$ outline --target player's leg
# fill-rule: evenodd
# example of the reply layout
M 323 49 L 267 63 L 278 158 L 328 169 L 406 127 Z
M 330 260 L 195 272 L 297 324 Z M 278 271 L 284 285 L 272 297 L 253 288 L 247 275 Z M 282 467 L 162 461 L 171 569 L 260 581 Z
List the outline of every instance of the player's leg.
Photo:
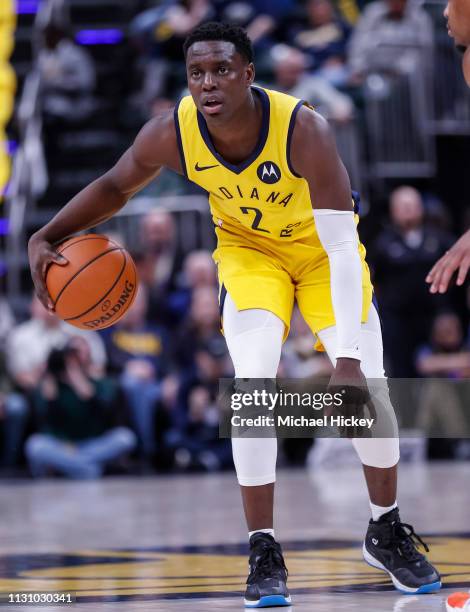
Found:
M 372 506 L 374 519 L 396 506 L 397 488 L 397 466 L 399 458 L 399 449 L 398 430 L 393 409 L 390 402 L 383 364 L 383 349 L 379 318 L 375 307 L 371 306 L 368 321 L 362 324 L 361 333 L 361 350 L 365 351 L 362 355 L 361 368 L 365 376 L 370 380 L 374 380 L 376 388 L 381 380 L 384 386 L 380 388 L 382 404 L 392 422 L 392 427 L 395 434 L 392 438 L 355 438 L 352 442 L 362 462 Z M 336 346 L 336 327 L 330 327 L 319 332 L 319 337 L 333 363 Z
M 399 458 L 398 429 L 392 437 L 360 438 L 353 439 L 353 444 L 362 462 L 370 497 L 372 516 L 364 545 L 364 556 L 367 562 L 377 568 L 388 572 L 395 586 L 404 593 L 425 593 L 437 590 L 441 587 L 439 574 L 416 548 L 414 538 L 414 530 L 401 522 L 397 505 L 397 465 Z M 395 420 L 383 367 L 383 350 L 380 323 L 375 306 L 371 306 L 367 322 L 362 325 L 361 334 L 361 369 L 368 380 L 374 380 L 375 394 L 380 394 L 379 402 L 382 408 L 379 418 Z M 336 327 L 331 327 L 317 333 L 333 364 L 336 350 Z
M 254 438 L 250 437 L 233 437 L 232 444 L 234 462 L 241 491 L 250 540 L 250 574 L 248 578 L 245 600 L 246 607 L 263 607 L 273 605 L 287 605 L 291 602 L 286 585 L 287 575 L 281 548 L 274 538 L 273 518 L 274 485 L 277 454 L 277 439 L 273 437 Z M 233 362 L 236 379 L 275 379 L 279 364 L 285 327 L 283 321 L 271 312 L 263 309 L 238 310 L 228 293 L 223 305 L 223 328 L 229 351 Z

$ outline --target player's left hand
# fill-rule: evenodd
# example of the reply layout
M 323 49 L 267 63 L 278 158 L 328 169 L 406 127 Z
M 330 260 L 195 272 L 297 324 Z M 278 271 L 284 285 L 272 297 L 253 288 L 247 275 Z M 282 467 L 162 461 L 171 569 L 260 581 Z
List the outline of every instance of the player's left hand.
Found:
M 355 359 L 343 358 L 339 358 L 329 383 L 328 392 L 333 393 L 339 393 L 343 396 L 343 401 L 341 406 L 335 408 L 335 416 L 344 416 L 345 418 L 356 417 L 361 418 L 365 416 L 365 407 L 370 404 L 370 395 L 366 379 L 360 367 L 360 361 Z M 364 433 L 363 428 L 345 427 L 339 427 L 341 437 L 362 437 Z
M 426 278 L 426 282 L 431 285 L 430 290 L 431 293 L 446 293 L 453 275 L 458 269 L 456 283 L 459 287 L 464 283 L 470 266 L 470 229 L 459 239 L 443 257 L 441 257 L 431 270 Z

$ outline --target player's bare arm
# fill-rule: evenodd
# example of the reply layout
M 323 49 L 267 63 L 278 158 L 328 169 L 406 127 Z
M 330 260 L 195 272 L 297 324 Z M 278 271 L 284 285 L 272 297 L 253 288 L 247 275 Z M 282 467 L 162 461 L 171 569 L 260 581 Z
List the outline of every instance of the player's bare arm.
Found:
M 464 283 L 470 266 L 470 231 L 466 232 L 444 256 L 440 258 L 428 274 L 426 281 L 430 286 L 430 293 L 445 293 L 449 287 L 450 282 L 454 274 L 458 271 L 456 280 L 456 284 L 460 286 Z M 449 36 L 453 38 L 458 49 L 463 51 L 462 67 L 466 82 L 470 87 L 470 4 L 465 0 L 448 0 L 444 13 L 447 23 Z
M 303 107 L 298 114 L 292 140 L 291 155 L 293 167 L 297 173 L 305 178 L 309 185 L 318 234 L 329 256 L 332 282 L 332 298 L 339 335 L 339 342 L 336 367 L 331 383 L 347 379 L 362 386 L 366 383 L 360 368 L 360 357 L 353 352 L 359 347 L 352 345 L 359 336 L 361 322 L 362 286 L 359 256 L 357 250 L 357 234 L 353 215 L 349 177 L 336 149 L 334 138 L 325 119 L 310 109 Z M 330 231 L 328 227 L 333 221 L 335 225 L 332 231 L 347 235 L 346 239 L 351 241 L 351 253 L 341 253 L 339 249 L 333 245 L 328 245 Z M 355 302 L 356 308 L 350 308 Z
M 70 235 L 93 227 L 109 219 L 121 209 L 131 197 L 157 176 L 163 165 L 181 174 L 181 169 L 177 146 L 173 115 L 172 111 L 148 121 L 138 134 L 133 144 L 110 170 L 85 188 L 67 203 L 51 221 L 32 236 L 28 245 L 28 250 L 32 277 L 38 297 L 47 308 L 52 309 L 52 304 L 45 285 L 45 275 L 48 265 L 52 262 L 65 265 L 67 261 L 56 252 L 54 245 L 61 242 Z
M 470 229 L 459 239 L 443 257 L 441 257 L 431 270 L 425 281 L 430 284 L 430 293 L 445 293 L 449 287 L 449 284 L 455 272 L 457 272 L 456 284 L 460 286 L 464 284 L 470 265 Z
M 298 112 L 291 145 L 291 157 L 293 166 L 297 173 L 305 178 L 308 182 L 314 209 L 329 209 L 347 211 L 352 211 L 351 196 L 351 189 L 348 174 L 337 152 L 333 135 L 327 122 L 321 115 L 306 107 L 302 107 Z

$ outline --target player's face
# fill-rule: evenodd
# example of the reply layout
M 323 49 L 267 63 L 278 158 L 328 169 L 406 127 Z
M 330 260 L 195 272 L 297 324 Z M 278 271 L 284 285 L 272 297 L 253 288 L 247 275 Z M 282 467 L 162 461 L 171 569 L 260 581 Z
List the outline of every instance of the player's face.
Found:
M 454 38 L 456 45 L 460 45 L 466 47 L 470 46 L 470 0 L 448 0 L 448 3 L 444 12 L 444 15 L 447 20 L 449 35 Z
M 211 122 L 228 119 L 246 102 L 248 89 L 254 80 L 254 69 L 253 64 L 249 64 L 236 50 L 232 43 L 224 41 L 205 41 L 194 43 L 188 50 L 186 63 L 187 77 L 190 92 L 199 111 Z

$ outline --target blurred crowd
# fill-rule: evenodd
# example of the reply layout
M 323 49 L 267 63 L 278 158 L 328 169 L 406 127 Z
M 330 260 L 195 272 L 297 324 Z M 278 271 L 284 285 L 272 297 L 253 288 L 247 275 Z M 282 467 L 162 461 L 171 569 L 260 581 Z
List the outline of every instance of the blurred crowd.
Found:
M 352 118 L 354 110 L 353 98 L 358 95 L 357 89 L 367 74 L 376 69 L 399 73 L 406 69 L 403 53 L 396 53 L 398 44 L 402 51 L 421 49 L 429 55 L 433 45 L 433 28 L 430 18 L 420 6 L 412 0 L 376 0 L 372 2 L 352 0 L 306 0 L 302 2 L 294 0 L 253 0 L 249 2 L 235 0 L 167 0 L 143 12 L 131 24 L 132 39 L 140 51 L 143 82 L 139 100 L 147 114 L 158 112 L 177 97 L 185 87 L 185 73 L 182 64 L 182 42 L 192 28 L 204 21 L 213 20 L 232 22 L 245 27 L 254 44 L 258 82 L 307 100 L 332 119 L 346 121 Z
M 305 99 L 330 118 L 341 122 L 350 120 L 360 100 L 360 85 L 373 70 L 385 71 L 390 74 L 399 74 L 409 70 L 413 55 L 421 54 L 431 57 L 434 42 L 433 25 L 428 13 L 414 0 L 250 0 L 163 0 L 142 2 L 147 8 L 133 19 L 129 26 L 129 40 L 138 58 L 134 78 L 139 84 L 133 102 L 144 119 L 167 108 L 185 92 L 186 84 L 182 47 L 184 39 L 193 28 L 206 21 L 215 20 L 235 23 L 244 27 L 253 41 L 256 55 L 257 82 Z M 95 84 L 92 61 L 83 48 L 74 43 L 64 24 L 48 25 L 43 39 L 48 52 L 42 55 L 40 66 L 45 82 L 45 111 L 52 116 L 68 117 L 75 121 L 93 107 L 90 97 Z
M 100 332 L 83 331 L 70 326 L 45 309 L 32 294 L 29 320 L 17 322 L 6 301 L 0 301 L 0 353 L 3 364 L 0 382 L 0 409 L 2 468 L 7 471 L 26 463 L 32 476 L 60 474 L 73 478 L 95 478 L 104 473 L 145 473 L 157 470 L 218 470 L 232 466 L 230 440 L 219 439 L 217 399 L 219 379 L 233 377 L 232 366 L 221 331 L 216 272 L 210 251 L 198 250 L 179 257 L 173 216 L 157 209 L 141 217 L 138 251 L 129 246 L 137 265 L 140 285 L 133 308 L 115 325 Z M 387 369 L 390 376 L 464 379 L 470 376 L 470 350 L 467 334 L 449 296 L 430 296 L 424 284 L 425 273 L 452 241 L 450 235 L 426 219 L 422 196 L 413 187 L 403 186 L 391 193 L 389 223 L 371 246 L 370 257 L 383 326 Z M 331 373 L 331 365 L 324 354 L 313 351 L 314 339 L 298 311 L 294 311 L 290 335 L 284 346 L 279 375 L 290 378 L 325 377 Z M 311 441 L 289 441 L 285 443 L 285 457 L 294 462 L 303 461 Z M 423 422 L 444 409 L 432 394 L 419 405 Z
M 232 466 L 230 440 L 219 439 L 217 401 L 218 379 L 234 375 L 221 330 L 216 272 L 210 251 L 198 250 L 183 255 L 173 215 L 158 208 L 140 217 L 138 236 L 126 244 L 126 236 L 119 237 L 136 261 L 141 285 L 132 309 L 116 325 L 101 332 L 83 332 L 60 321 L 32 295 L 28 320 L 12 312 L 6 300 L 0 298 L 0 466 L 4 473 L 26 472 L 35 477 L 58 475 L 74 478 L 95 478 L 108 473 L 146 473 L 156 471 L 221 470 Z M 397 41 L 403 49 L 432 51 L 434 31 L 427 13 L 413 0 L 304 0 L 252 0 L 165 0 L 150 5 L 130 23 L 130 37 L 139 54 L 140 85 L 132 101 L 143 120 L 169 107 L 186 91 L 181 42 L 193 27 L 206 20 L 232 21 L 245 27 L 255 44 L 258 82 L 308 100 L 334 122 L 349 122 L 361 107 L 361 85 L 369 72 L 378 69 L 397 74 L 409 68 L 409 56 L 395 53 Z M 463 379 L 470 376 L 469 291 L 467 302 L 454 294 L 431 296 L 423 280 L 430 268 L 454 240 L 443 204 L 410 186 L 402 185 L 390 191 L 388 213 L 379 230 L 366 243 L 383 327 L 386 368 L 389 376 Z M 57 23 L 44 31 L 45 51 L 38 62 L 44 81 L 43 110 L 46 130 L 55 124 L 86 119 L 96 105 L 92 94 L 97 80 L 92 59 Z M 279 376 L 298 378 L 328 376 L 332 367 L 324 354 L 313 351 L 314 340 L 299 312 L 295 309 L 289 338 L 284 345 Z M 284 456 L 291 462 L 303 462 L 311 441 L 285 441 Z M 423 422 L 440 412 L 432 393 L 419 405 Z M 470 458 L 470 447 L 450 445 L 448 457 Z

